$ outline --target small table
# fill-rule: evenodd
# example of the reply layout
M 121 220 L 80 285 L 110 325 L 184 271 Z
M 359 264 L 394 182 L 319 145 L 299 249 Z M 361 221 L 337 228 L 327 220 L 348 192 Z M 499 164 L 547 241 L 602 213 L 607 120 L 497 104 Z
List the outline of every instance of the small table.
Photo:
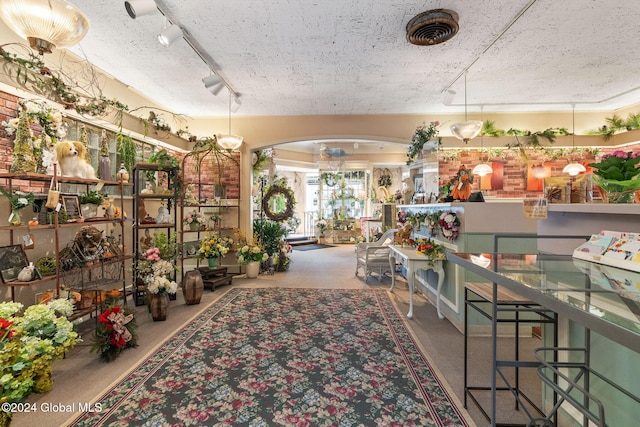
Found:
M 410 319 L 413 317 L 413 293 L 415 292 L 414 277 L 416 272 L 422 269 L 426 271 L 433 270 L 438 276 L 438 282 L 436 290 L 436 307 L 439 319 L 444 319 L 440 307 L 440 303 L 441 289 L 444 282 L 445 275 L 443 267 L 442 260 L 434 260 L 421 254 L 417 253 L 415 248 L 405 248 L 393 245 L 389 245 L 390 250 L 389 259 L 392 275 L 392 284 L 390 290 L 392 292 L 395 285 L 395 264 L 398 262 L 406 267 L 407 271 L 407 278 L 409 289 L 409 311 L 406 317 Z
M 233 276 L 227 275 L 227 267 L 218 267 L 214 269 L 205 266 L 198 268 L 202 276 L 203 284 L 205 288 L 210 287 L 213 292 L 215 290 L 216 286 L 229 285 L 231 284 Z

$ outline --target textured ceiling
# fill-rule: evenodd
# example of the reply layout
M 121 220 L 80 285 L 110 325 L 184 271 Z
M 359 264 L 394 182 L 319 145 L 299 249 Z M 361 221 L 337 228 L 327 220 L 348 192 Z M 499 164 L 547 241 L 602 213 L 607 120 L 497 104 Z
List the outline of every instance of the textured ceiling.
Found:
M 467 69 L 468 112 L 482 111 L 569 111 L 573 102 L 579 110 L 612 110 L 640 102 L 640 2 L 633 0 L 602 1 L 598 0 L 468 0 L 448 1 L 348 0 L 157 0 L 158 7 L 181 26 L 215 68 L 241 97 L 242 105 L 235 115 L 250 116 L 293 115 L 424 114 L 464 111 L 464 74 Z M 228 94 L 212 95 L 204 87 L 201 79 L 209 74 L 208 67 L 183 39 L 166 49 L 155 38 L 166 22 L 161 13 L 130 19 L 121 0 L 69 0 L 90 17 L 91 25 L 88 35 L 72 51 L 172 111 L 194 117 L 223 116 L 227 114 Z M 460 31 L 453 39 L 436 46 L 415 46 L 407 43 L 405 25 L 416 14 L 435 8 L 447 8 L 458 12 Z M 445 90 L 454 90 L 457 94 L 445 105 Z

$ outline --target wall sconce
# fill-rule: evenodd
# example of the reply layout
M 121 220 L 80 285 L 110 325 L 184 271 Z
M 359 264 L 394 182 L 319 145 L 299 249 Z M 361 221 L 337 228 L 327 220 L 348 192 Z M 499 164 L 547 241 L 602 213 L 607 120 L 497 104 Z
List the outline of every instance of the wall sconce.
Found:
M 177 25 L 173 24 L 168 24 L 157 37 L 160 44 L 166 47 L 168 47 L 174 43 L 174 42 L 183 37 L 183 33 L 181 28 Z
M 129 0 L 124 2 L 126 11 L 132 19 L 142 16 L 151 15 L 157 11 L 157 6 L 154 0 Z
M 38 51 L 40 55 L 52 52 L 53 48 L 63 48 L 77 44 L 86 34 L 89 28 L 89 20 L 78 8 L 64 0 L 1 0 L 0 5 L 0 17 L 10 29 L 21 37 L 29 41 L 30 47 Z

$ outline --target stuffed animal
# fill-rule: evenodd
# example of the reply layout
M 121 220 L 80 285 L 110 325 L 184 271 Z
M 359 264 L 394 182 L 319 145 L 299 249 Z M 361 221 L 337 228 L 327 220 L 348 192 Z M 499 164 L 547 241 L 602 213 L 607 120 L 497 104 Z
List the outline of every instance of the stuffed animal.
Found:
M 94 168 L 85 160 L 86 152 L 86 148 L 81 142 L 75 141 L 62 141 L 55 144 L 55 149 L 57 161 L 60 167 L 60 174 L 64 176 L 74 177 L 88 179 L 97 179 Z
M 413 227 L 411 223 L 407 222 L 403 227 L 403 228 L 398 231 L 394 234 L 394 243 L 401 243 L 401 244 L 409 240 L 412 232 L 413 231 Z
M 110 199 L 104 199 L 101 206 L 105 211 L 105 217 L 108 219 L 122 218 L 125 219 L 127 218 L 127 214 L 119 207 L 114 205 Z

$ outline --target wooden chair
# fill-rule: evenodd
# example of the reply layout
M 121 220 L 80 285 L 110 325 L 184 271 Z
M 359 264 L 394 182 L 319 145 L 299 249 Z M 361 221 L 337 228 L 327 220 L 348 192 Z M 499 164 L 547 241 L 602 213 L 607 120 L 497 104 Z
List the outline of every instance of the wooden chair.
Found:
M 393 244 L 394 236 L 397 230 L 387 230 L 377 241 L 371 242 L 361 242 L 356 245 L 356 267 L 355 274 L 357 277 L 359 268 L 363 269 L 366 283 L 369 275 L 376 271 L 378 278 L 379 283 L 382 277 L 385 273 L 390 273 L 389 254 L 390 252 L 389 245 Z

